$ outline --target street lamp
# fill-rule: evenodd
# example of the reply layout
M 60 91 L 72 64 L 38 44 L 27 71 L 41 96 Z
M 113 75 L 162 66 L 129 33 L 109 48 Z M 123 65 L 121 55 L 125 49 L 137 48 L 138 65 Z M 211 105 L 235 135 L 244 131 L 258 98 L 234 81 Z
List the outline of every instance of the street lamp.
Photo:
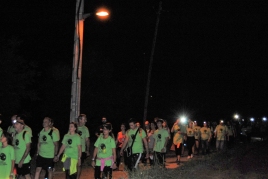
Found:
M 80 113 L 80 108 L 81 88 L 82 67 L 82 62 L 83 42 L 84 21 L 84 20 L 92 14 L 84 14 L 84 0 L 77 0 L 76 3 L 75 23 L 74 42 L 73 62 L 72 77 L 71 97 L 70 114 L 70 122 L 74 122 L 79 115 Z M 108 16 L 109 14 L 108 12 L 104 13 L 104 11 L 102 11 L 101 16 Z M 98 15 L 98 13 L 95 14 Z
M 237 114 L 235 114 L 234 117 L 235 120 L 239 121 L 240 116 Z

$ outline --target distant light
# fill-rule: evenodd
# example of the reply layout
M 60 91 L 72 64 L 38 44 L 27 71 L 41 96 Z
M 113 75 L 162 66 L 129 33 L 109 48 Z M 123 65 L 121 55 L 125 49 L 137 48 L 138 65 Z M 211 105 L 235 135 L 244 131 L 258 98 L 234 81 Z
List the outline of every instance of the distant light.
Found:
M 267 118 L 265 117 L 262 118 L 263 121 L 267 121 Z
M 186 123 L 187 119 L 185 116 L 181 116 L 183 117 L 180 117 L 180 119 L 182 123 Z
M 150 97 L 152 98 L 154 96 L 151 95 Z
M 254 122 L 254 118 L 250 118 L 250 121 L 253 122 Z
M 235 119 L 239 119 L 239 115 L 237 114 L 235 114 L 234 117 Z

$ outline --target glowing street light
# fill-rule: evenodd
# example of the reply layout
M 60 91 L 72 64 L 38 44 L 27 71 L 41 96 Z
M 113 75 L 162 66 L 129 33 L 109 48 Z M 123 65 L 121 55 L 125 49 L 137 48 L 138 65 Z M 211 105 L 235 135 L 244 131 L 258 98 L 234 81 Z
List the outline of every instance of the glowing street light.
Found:
M 263 121 L 267 121 L 267 118 L 265 117 L 262 118 Z
M 84 0 L 77 0 L 76 3 L 75 23 L 74 44 L 73 60 L 72 79 L 71 95 L 70 114 L 70 122 L 74 122 L 76 119 L 80 114 L 81 89 L 82 68 L 82 62 L 83 42 L 84 20 L 91 15 L 90 13 L 86 14 L 84 14 Z M 97 15 L 101 15 L 98 17 L 106 17 L 110 14 L 109 13 L 103 9 L 97 13 L 95 14 Z
M 239 119 L 239 115 L 237 114 L 235 114 L 234 117 L 235 119 Z
M 102 12 L 97 12 L 96 15 L 99 16 L 108 16 L 109 14 L 109 13 L 105 11 L 100 11 Z
M 253 122 L 254 122 L 255 119 L 254 118 L 250 118 L 250 121 Z

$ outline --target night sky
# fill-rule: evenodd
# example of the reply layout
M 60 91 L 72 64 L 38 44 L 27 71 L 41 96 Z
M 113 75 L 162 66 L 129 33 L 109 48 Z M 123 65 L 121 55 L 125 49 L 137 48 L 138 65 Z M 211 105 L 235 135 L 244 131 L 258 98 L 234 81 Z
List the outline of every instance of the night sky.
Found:
M 261 117 L 267 114 L 268 87 L 267 44 L 268 21 L 265 15 L 268 7 L 266 1 L 190 1 L 164 0 L 160 20 L 153 65 L 148 112 L 148 119 L 152 119 L 157 116 L 167 119 L 171 122 L 178 114 L 185 112 L 192 118 L 199 120 L 217 120 L 221 118 L 231 118 L 234 113 L 238 113 L 245 117 Z M 112 121 L 118 120 L 122 121 L 134 116 L 142 122 L 148 68 L 156 20 L 156 12 L 158 8 L 158 1 L 147 0 L 85 0 L 85 13 L 93 12 L 98 7 L 103 5 L 110 9 L 111 16 L 107 22 L 101 22 L 92 16 L 85 20 L 83 63 L 82 94 L 81 113 L 87 114 L 90 119 L 99 119 L 103 114 Z M 14 38 L 22 42 L 18 52 L 21 57 L 36 64 L 36 72 L 35 80 L 30 88 L 35 91 L 38 99 L 22 103 L 14 112 L 22 111 L 30 114 L 32 118 L 41 118 L 46 115 L 68 121 L 70 105 L 71 81 L 75 8 L 75 0 L 60 0 L 18 1 L 12 0 L 1 3 L 1 38 L 5 40 Z

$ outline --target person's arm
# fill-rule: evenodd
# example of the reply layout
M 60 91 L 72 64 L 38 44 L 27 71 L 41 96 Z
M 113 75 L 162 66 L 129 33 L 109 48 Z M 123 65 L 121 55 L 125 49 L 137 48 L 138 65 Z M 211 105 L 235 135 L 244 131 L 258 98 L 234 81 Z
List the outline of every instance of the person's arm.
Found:
M 118 138 L 119 136 L 119 132 L 118 132 L 115 143 L 117 147 L 118 142 L 119 142 Z
M 88 157 L 90 154 L 90 140 L 88 136 L 86 139 L 86 151 Z
M 175 132 L 174 128 L 176 124 L 177 125 L 177 123 L 174 123 L 174 124 L 171 129 L 171 132 L 174 133 Z
M 19 168 L 21 168 L 23 164 L 24 161 L 28 155 L 30 151 L 31 147 L 31 143 L 27 143 L 26 145 L 26 149 L 18 165 Z
M 54 161 L 57 162 L 58 161 L 60 156 L 63 152 L 66 146 L 63 144 L 62 143 L 61 149 L 60 147 L 59 153 L 55 156 Z
M 209 143 L 212 137 L 212 134 L 210 128 L 208 128 L 208 135 L 209 133 L 208 137 L 208 141 Z
M 36 156 L 39 155 L 40 145 L 40 139 L 38 139 L 37 148 Z
M 58 148 L 59 144 L 58 143 L 60 142 L 56 141 L 54 143 L 54 156 L 56 156 L 58 152 Z
M 114 148 L 112 148 L 113 161 L 114 161 L 112 165 L 113 170 L 114 169 L 117 168 L 116 161 L 116 149 Z
M 169 127 L 167 127 L 169 136 L 169 141 L 171 138 L 171 132 Z
M 217 126 L 214 131 L 214 138 L 218 137 L 217 136 Z
M 120 154 L 122 157 L 123 153 L 124 148 L 125 149 L 129 139 L 128 135 L 127 134 L 123 144 L 122 143 L 122 147 L 120 151 Z
M 78 161 L 77 165 L 80 166 L 81 164 L 82 148 L 82 145 L 78 145 L 77 148 L 78 146 Z
M 13 172 L 14 170 L 15 160 L 13 160 L 11 161 L 11 165 L 10 178 L 14 179 L 12 178 L 14 178 L 14 173 Z
M 165 139 L 165 143 L 163 149 L 162 148 L 161 152 L 167 152 L 166 148 L 169 138 L 170 137 L 166 137 Z
M 91 163 L 93 168 L 95 168 L 95 161 L 97 156 L 98 150 L 97 146 L 96 148 L 95 146 L 92 159 L 92 163 Z
M 143 141 L 146 151 L 146 158 L 150 157 L 149 156 L 149 151 L 147 139 L 145 136 L 143 139 Z

